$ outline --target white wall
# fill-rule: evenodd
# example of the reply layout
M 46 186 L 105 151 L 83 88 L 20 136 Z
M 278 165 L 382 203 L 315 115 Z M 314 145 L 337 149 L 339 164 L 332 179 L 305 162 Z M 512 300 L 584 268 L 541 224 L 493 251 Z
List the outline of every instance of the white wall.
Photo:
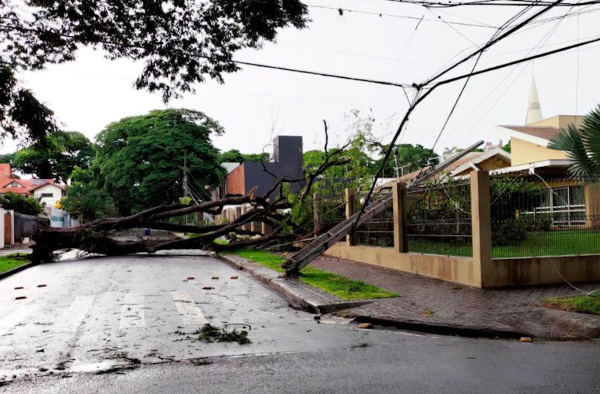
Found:
M 34 191 L 34 197 L 41 197 L 42 194 L 48 193 L 52 193 L 54 197 L 43 197 L 40 201 L 46 204 L 46 207 L 54 207 L 57 201 L 61 199 L 62 197 L 63 190 L 57 186 L 52 184 L 48 184 L 39 188 Z

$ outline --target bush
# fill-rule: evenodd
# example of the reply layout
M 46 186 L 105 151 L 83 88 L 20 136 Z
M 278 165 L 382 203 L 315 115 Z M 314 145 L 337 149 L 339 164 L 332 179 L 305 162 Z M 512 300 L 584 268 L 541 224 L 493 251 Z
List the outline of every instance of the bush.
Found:
M 14 192 L 9 192 L 4 195 L 0 197 L 0 205 L 6 210 L 13 210 L 16 212 L 27 215 L 37 215 L 43 212 L 45 204 L 40 202 L 37 198 L 13 193 Z

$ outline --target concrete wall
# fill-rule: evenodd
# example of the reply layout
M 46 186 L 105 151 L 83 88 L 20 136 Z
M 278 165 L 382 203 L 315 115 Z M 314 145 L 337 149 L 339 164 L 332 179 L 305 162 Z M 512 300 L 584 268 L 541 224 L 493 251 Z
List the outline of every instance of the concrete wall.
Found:
M 528 258 L 520 258 L 492 259 L 492 265 L 493 275 L 486 279 L 482 285 L 485 287 L 495 287 L 516 286 L 565 283 L 565 279 L 570 282 L 575 282 L 596 281 L 600 280 L 600 255 L 580 255 L 578 256 L 552 256 Z
M 350 246 L 345 242 L 340 242 L 325 252 L 326 255 L 349 260 L 421 275 L 429 277 L 476 287 L 480 287 L 475 276 L 475 269 L 472 258 L 422 254 L 412 253 L 396 253 L 393 248 L 362 246 Z
M 566 153 L 562 151 L 550 149 L 542 146 L 513 137 L 510 138 L 511 145 L 511 162 L 512 166 L 531 163 L 541 161 L 552 159 L 567 159 Z

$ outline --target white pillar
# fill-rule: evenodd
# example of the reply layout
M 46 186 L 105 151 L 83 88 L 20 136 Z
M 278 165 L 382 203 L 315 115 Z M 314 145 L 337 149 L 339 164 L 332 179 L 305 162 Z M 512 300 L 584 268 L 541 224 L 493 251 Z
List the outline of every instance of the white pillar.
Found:
M 4 248 L 5 247 L 4 240 L 4 230 L 5 232 L 4 223 L 4 216 L 6 212 L 4 209 L 0 209 L 0 248 Z

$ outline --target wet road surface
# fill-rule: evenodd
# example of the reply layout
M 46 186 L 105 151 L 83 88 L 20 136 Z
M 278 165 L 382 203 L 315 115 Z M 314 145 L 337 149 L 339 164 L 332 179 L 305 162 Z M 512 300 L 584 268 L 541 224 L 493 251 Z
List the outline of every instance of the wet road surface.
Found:
M 325 319 L 319 325 L 310 314 L 290 309 L 285 301 L 248 276 L 211 257 L 187 256 L 101 258 L 40 265 L 0 281 L 0 383 L 1 392 L 29 393 L 110 392 L 139 393 L 182 392 L 346 392 L 358 390 L 362 392 L 594 392 L 600 385 L 600 369 L 597 362 L 600 346 L 597 342 L 565 343 L 546 342 L 527 344 L 511 341 L 470 339 L 422 335 L 400 331 L 362 330 L 342 319 Z M 222 343 L 207 344 L 196 340 L 192 333 L 206 322 L 219 326 L 247 327 L 252 344 Z

